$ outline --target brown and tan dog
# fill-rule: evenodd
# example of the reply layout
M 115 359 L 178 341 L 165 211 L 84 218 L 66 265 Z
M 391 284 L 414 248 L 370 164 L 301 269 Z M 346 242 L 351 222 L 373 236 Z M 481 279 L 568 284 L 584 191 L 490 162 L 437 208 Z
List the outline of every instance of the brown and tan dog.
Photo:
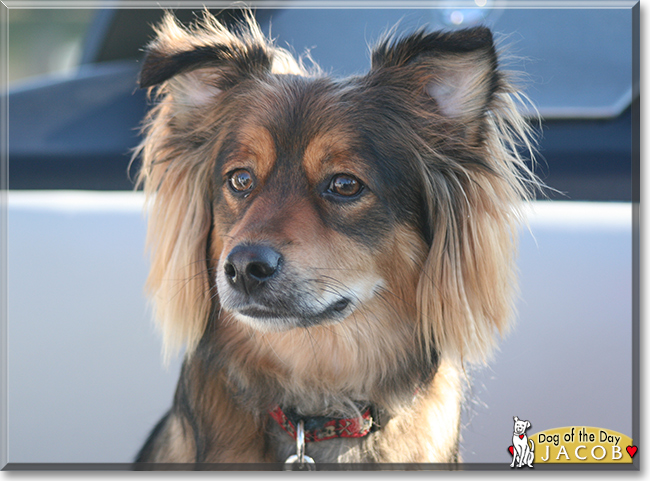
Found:
M 448 33 L 419 31 L 403 38 L 386 38 L 374 49 L 369 73 L 339 81 L 307 69 L 265 38 L 250 15 L 232 32 L 206 13 L 202 21 L 187 30 L 167 13 L 143 62 L 140 85 L 154 90 L 157 102 L 146 121 L 140 177 L 149 202 L 148 242 L 153 258 L 148 283 L 168 351 L 185 345 L 186 355 L 172 409 L 157 425 L 136 459 L 138 463 L 230 463 L 283 462 L 295 452 L 298 425 L 305 430 L 306 454 L 317 462 L 457 463 L 464 362 L 483 362 L 509 324 L 514 286 L 513 259 L 519 217 L 517 208 L 537 183 L 517 151 L 520 145 L 530 148 L 528 128 L 514 106 L 518 96 L 499 67 L 491 32 L 481 27 Z

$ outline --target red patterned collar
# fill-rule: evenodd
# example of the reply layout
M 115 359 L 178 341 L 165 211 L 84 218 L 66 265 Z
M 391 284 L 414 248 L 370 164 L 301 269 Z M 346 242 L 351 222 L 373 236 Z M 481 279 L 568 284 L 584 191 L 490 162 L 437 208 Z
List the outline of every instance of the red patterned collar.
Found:
M 304 420 L 305 438 L 305 442 L 310 442 L 321 441 L 340 437 L 349 438 L 354 438 L 363 437 L 367 435 L 378 428 L 376 417 L 373 419 L 371 407 L 366 407 L 361 410 L 361 417 L 355 418 L 337 418 L 321 416 L 311 417 L 304 417 L 297 414 L 293 409 L 287 408 L 283 411 L 281 407 L 278 406 L 268 412 L 270 415 L 295 441 L 296 437 L 296 427 L 300 420 Z

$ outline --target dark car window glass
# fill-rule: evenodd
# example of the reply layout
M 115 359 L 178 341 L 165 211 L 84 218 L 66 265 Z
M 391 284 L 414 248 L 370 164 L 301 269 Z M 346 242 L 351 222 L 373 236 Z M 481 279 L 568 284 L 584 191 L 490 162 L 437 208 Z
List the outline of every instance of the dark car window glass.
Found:
M 467 27 L 477 21 L 490 25 L 512 59 L 508 63 L 511 69 L 523 72 L 528 94 L 545 117 L 608 117 L 617 115 L 629 105 L 632 99 L 632 9 L 515 9 L 487 10 L 485 14 L 478 9 L 370 9 L 295 9 L 258 11 L 258 16 L 266 33 L 271 33 L 281 47 L 290 45 L 298 55 L 308 49 L 311 55 L 325 70 L 341 76 L 367 71 L 369 63 L 368 45 L 380 38 L 381 34 L 398 23 L 397 31 L 405 31 L 424 26 L 433 29 Z M 453 19 L 462 20 L 454 26 Z

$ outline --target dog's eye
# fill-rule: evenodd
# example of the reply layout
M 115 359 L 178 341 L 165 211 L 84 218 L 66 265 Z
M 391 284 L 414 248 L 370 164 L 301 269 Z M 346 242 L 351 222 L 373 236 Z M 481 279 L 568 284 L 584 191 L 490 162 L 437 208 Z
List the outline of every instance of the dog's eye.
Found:
M 252 174 L 248 171 L 244 169 L 238 169 L 231 173 L 229 177 L 229 183 L 231 188 L 236 192 L 245 192 L 251 190 L 253 185 L 253 179 Z
M 338 174 L 332 178 L 328 190 L 330 192 L 341 196 L 350 197 L 357 195 L 362 190 L 362 183 L 353 176 L 345 174 Z

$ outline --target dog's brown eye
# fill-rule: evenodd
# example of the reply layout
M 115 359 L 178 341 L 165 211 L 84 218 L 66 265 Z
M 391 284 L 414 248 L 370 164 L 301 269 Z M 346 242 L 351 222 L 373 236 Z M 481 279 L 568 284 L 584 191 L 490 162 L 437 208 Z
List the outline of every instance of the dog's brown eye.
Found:
M 361 191 L 362 185 L 359 180 L 352 176 L 344 174 L 339 174 L 334 177 L 331 182 L 329 187 L 329 191 L 338 195 L 349 197 L 357 195 Z
M 229 178 L 229 182 L 232 189 L 237 192 L 245 192 L 251 189 L 253 185 L 253 178 L 251 173 L 244 169 L 240 169 L 231 173 Z

